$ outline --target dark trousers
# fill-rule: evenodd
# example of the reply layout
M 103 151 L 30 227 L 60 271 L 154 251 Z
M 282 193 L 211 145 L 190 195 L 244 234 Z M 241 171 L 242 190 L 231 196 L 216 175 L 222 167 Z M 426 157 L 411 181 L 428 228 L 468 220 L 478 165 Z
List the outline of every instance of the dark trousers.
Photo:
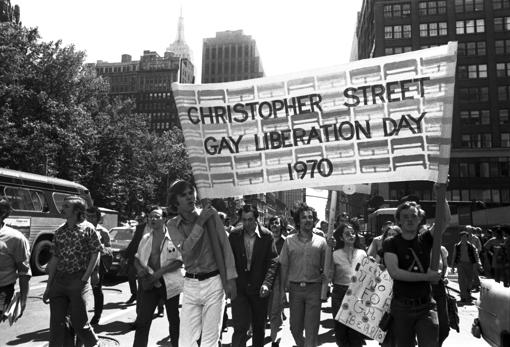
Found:
M 136 269 L 133 264 L 128 264 L 128 269 L 127 274 L 130 291 L 131 295 L 132 295 L 136 296 L 138 292 L 137 287 L 137 276 Z
M 290 329 L 297 346 L 300 347 L 314 347 L 318 345 L 318 333 L 320 325 L 321 297 L 321 293 L 322 283 L 307 283 L 303 287 L 298 283 L 290 282 L 289 289 L 289 293 Z M 304 329 L 305 336 L 302 335 Z
M 417 337 L 419 347 L 436 347 L 438 340 L 438 320 L 437 313 L 434 302 L 418 305 L 410 305 L 399 302 L 397 298 L 393 298 L 391 305 L 391 315 L 393 316 L 392 327 L 393 336 L 397 346 L 410 347 L 414 345 Z
M 356 347 L 364 345 L 364 339 L 363 335 L 355 330 L 350 328 L 336 320 L 335 318 L 338 312 L 343 299 L 348 288 L 348 286 L 334 284 L 332 294 L 332 310 L 334 322 L 335 337 L 338 346 L 347 347 Z
M 446 293 L 446 289 L 443 279 L 436 284 L 432 284 L 432 289 L 433 297 L 436 302 L 439 328 L 438 337 L 438 346 L 441 347 L 446 338 L 448 337 L 450 328 L 449 325 L 449 321 L 447 304 Z
M 474 265 L 470 262 L 462 262 L 462 261 L 457 264 L 459 285 L 460 293 L 461 300 L 469 301 L 471 298 L 470 290 L 471 290 L 473 284 L 474 272 Z
M 140 289 L 138 293 L 137 304 L 137 308 L 136 329 L 133 347 L 145 347 L 147 346 L 150 329 L 155 309 L 161 299 L 165 300 L 165 304 L 168 322 L 169 322 L 169 330 L 172 346 L 177 347 L 179 339 L 179 328 L 180 324 L 179 311 L 179 294 L 167 300 L 166 299 L 166 288 L 161 280 L 162 285 L 158 288 L 154 288 L 147 290 Z
M 0 315 L 2 312 L 2 308 L 3 310 L 4 306 L 9 304 L 14 294 L 15 287 L 15 283 L 13 283 L 8 285 L 0 287 Z
M 92 289 L 94 300 L 94 316 L 99 317 L 97 318 L 101 317 L 103 311 L 104 303 L 104 295 L 102 291 L 102 285 L 104 274 L 100 273 L 99 271 L 98 278 L 98 282 L 92 284 Z
M 66 347 L 65 341 L 66 331 L 66 316 L 69 311 L 72 327 L 85 347 L 93 346 L 97 344 L 98 340 L 94 332 L 88 322 L 86 303 L 86 296 L 90 289 L 90 285 L 81 281 L 81 277 L 83 276 L 83 272 L 69 274 L 57 272 L 55 276 L 49 292 L 50 306 L 50 330 L 49 347 Z
M 251 322 L 253 331 L 252 340 L 252 347 L 264 347 L 265 324 L 267 315 L 268 298 L 261 298 L 258 294 L 247 294 L 244 289 L 238 288 L 237 297 L 231 302 L 232 314 L 232 319 L 234 331 L 232 338 L 232 347 L 246 347 L 247 333 Z

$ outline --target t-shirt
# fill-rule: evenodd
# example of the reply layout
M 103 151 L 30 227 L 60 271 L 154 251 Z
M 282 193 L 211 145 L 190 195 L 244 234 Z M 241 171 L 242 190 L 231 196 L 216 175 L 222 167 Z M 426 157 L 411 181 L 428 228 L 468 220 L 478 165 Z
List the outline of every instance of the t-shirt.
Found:
M 430 257 L 433 241 L 432 235 L 428 229 L 411 240 L 405 240 L 401 234 L 395 236 L 387 239 L 383 243 L 383 249 L 384 253 L 393 253 L 397 255 L 399 268 L 407 271 L 419 273 L 426 272 L 430 264 Z M 426 281 L 412 282 L 403 281 L 394 279 L 393 289 L 395 298 L 422 298 L 430 295 L 431 289 L 430 282 Z M 421 271 L 410 249 L 413 249 L 415 253 L 422 265 L 423 271 Z

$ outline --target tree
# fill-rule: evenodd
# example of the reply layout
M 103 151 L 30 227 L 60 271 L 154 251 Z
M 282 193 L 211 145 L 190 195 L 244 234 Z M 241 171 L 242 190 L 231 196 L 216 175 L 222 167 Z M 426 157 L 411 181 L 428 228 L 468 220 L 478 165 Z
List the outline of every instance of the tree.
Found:
M 182 132 L 177 127 L 160 135 L 148 132 L 147 117 L 134 113 L 134 103 L 130 100 L 111 99 L 108 94 L 108 86 L 102 78 L 96 76 L 93 68 L 83 65 L 85 54 L 75 50 L 73 46 L 62 47 L 61 41 L 41 43 L 37 29 L 28 29 L 9 23 L 0 23 L 0 134 L 0 166 L 35 173 L 43 174 L 76 181 L 88 187 L 96 205 L 118 209 L 122 218 L 129 218 L 141 211 L 145 205 L 153 203 L 165 204 L 168 183 L 178 178 L 191 178 L 191 172 L 183 142 Z

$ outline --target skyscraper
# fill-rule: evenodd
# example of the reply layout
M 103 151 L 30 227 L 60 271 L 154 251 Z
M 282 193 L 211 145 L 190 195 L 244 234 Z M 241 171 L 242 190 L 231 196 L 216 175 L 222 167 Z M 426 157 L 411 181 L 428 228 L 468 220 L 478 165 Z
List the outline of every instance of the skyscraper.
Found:
M 182 14 L 182 7 L 180 15 L 178 22 L 177 36 L 175 41 L 171 44 L 169 46 L 166 50 L 166 52 L 170 52 L 174 54 L 174 55 L 178 57 L 187 59 L 192 62 L 193 61 L 192 52 L 188 45 L 185 41 L 184 36 L 184 20 Z
M 357 34 L 358 59 L 363 59 L 405 52 L 445 44 L 449 41 L 458 41 L 458 53 L 450 167 L 449 199 L 453 201 L 481 201 L 493 206 L 510 203 L 510 121 L 509 117 L 510 101 L 510 63 L 508 59 L 510 52 L 510 0 L 364 0 L 361 12 L 358 17 Z M 432 186 L 430 182 L 410 182 L 393 182 L 379 189 L 385 199 L 396 199 L 406 194 L 413 194 L 424 200 L 431 199 Z
M 215 38 L 207 38 L 203 40 L 202 61 L 202 83 L 209 83 L 235 81 L 256 78 L 265 76 L 257 48 L 255 40 L 248 35 L 244 35 L 241 29 L 236 31 L 231 31 L 217 32 Z

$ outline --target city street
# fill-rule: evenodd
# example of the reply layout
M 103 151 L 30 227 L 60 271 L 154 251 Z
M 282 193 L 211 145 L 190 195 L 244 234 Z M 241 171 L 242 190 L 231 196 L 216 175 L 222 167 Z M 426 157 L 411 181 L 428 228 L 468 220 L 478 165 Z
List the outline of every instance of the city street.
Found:
M 27 306 L 24 316 L 11 327 L 6 323 L 1 323 L 0 346 L 41 347 L 46 346 L 49 334 L 49 307 L 42 302 L 42 297 L 45 287 L 47 276 L 38 276 L 31 279 L 31 289 Z M 130 296 L 127 282 L 120 279 L 110 279 L 104 288 L 105 300 L 105 308 L 100 324 L 95 331 L 100 335 L 118 341 L 120 346 L 131 346 L 134 336 L 134 331 L 130 330 L 129 323 L 134 321 L 136 317 L 135 310 L 136 305 L 125 305 L 124 303 Z M 475 305 L 459 307 L 460 325 L 460 334 L 450 329 L 450 335 L 443 346 L 447 347 L 462 346 L 489 346 L 483 339 L 477 339 L 471 335 L 471 324 L 477 316 L 477 309 Z M 168 325 L 166 317 L 159 317 L 154 319 L 149 340 L 149 346 L 171 346 L 167 339 L 168 335 Z M 322 346 L 336 346 L 332 332 L 333 324 L 328 302 L 324 304 L 321 317 L 320 340 Z M 293 346 L 293 340 L 290 333 L 287 319 L 285 323 L 281 347 Z M 449 291 L 458 298 L 456 275 L 449 276 L 449 286 L 455 290 Z M 223 343 L 229 345 L 233 328 L 229 326 L 228 332 L 224 333 Z M 367 347 L 380 346 L 376 341 L 367 341 Z M 289 316 L 288 307 L 284 313 Z M 270 345 L 269 339 L 267 339 L 266 347 Z M 472 295 L 478 298 L 478 292 Z M 269 335 L 268 329 L 265 336 Z M 252 345 L 250 340 L 247 345 Z M 181 320 L 186 318 L 181 316 Z

